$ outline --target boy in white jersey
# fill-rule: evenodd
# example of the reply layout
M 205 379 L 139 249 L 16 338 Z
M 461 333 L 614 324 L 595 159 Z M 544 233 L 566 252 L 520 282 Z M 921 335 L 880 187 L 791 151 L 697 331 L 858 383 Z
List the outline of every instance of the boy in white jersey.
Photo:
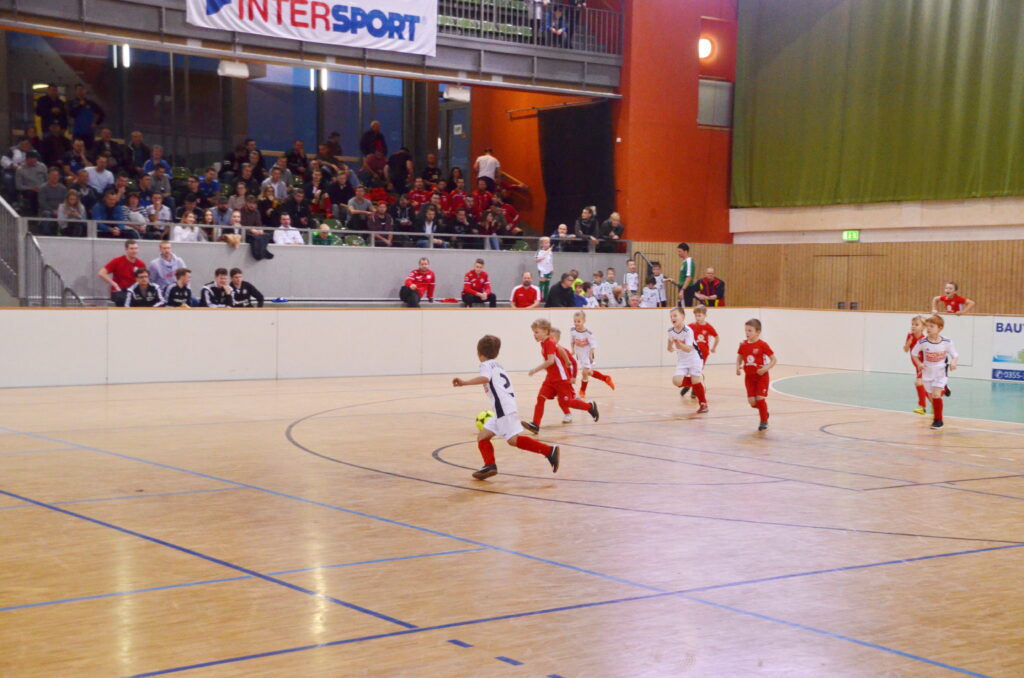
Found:
M 932 401 L 933 415 L 932 429 L 939 429 L 943 427 L 943 396 L 952 394 L 947 385 L 948 371 L 957 369 L 958 355 L 952 340 L 940 335 L 945 322 L 938 314 L 925 319 L 925 334 L 912 349 L 911 356 L 915 364 L 921 372 L 922 383 Z
M 667 295 L 665 287 L 665 277 L 662 272 L 660 262 L 656 261 L 651 261 L 651 275 L 656 279 L 656 286 L 658 293 L 658 306 L 663 307 L 667 306 Z
M 660 303 L 660 299 L 657 287 L 657 280 L 653 275 L 649 275 L 639 304 L 639 308 L 654 308 L 658 307 Z
M 639 296 L 640 284 L 640 280 L 635 261 L 631 259 L 627 261 L 627 271 L 624 280 L 627 297 Z
M 681 387 L 687 378 L 699 403 L 698 415 L 709 412 L 702 377 L 703 361 L 697 348 L 693 331 L 685 324 L 685 311 L 683 307 L 674 307 L 670 312 L 670 317 L 673 325 L 668 331 L 667 351 L 677 353 L 677 365 L 672 382 L 677 387 Z
M 572 349 L 578 363 L 581 376 L 581 386 L 579 391 L 580 397 L 585 396 L 589 380 L 591 376 L 606 383 L 613 391 L 615 387 L 612 378 L 594 369 L 595 355 L 597 344 L 596 339 L 592 333 L 585 327 L 586 315 L 584 311 L 576 311 L 573 316 L 574 327 L 570 331 Z
M 495 361 L 502 345 L 499 337 L 487 334 L 478 341 L 477 350 L 480 363 L 479 376 L 467 379 L 456 377 L 452 381 L 454 387 L 483 385 L 490 398 L 496 416 L 489 418 L 478 435 L 478 446 L 485 465 L 471 476 L 480 481 L 497 474 L 493 445 L 490 439 L 496 435 L 502 437 L 512 446 L 542 455 L 548 460 L 553 472 L 557 472 L 559 465 L 559 447 L 521 435 L 523 428 L 518 417 L 514 392 L 509 378 L 503 367 Z
M 546 299 L 552 278 L 553 268 L 553 257 L 550 238 L 546 236 L 540 238 L 538 246 L 538 250 L 535 257 L 538 271 L 539 283 L 542 299 Z

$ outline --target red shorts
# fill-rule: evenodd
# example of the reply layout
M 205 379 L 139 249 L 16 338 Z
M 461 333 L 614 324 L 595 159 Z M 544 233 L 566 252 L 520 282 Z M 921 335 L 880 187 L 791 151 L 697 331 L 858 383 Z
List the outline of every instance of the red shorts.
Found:
M 745 385 L 748 398 L 753 398 L 757 396 L 763 397 L 767 397 L 770 382 L 769 373 L 761 374 L 763 375 L 744 373 Z
M 546 399 L 553 399 L 557 398 L 562 403 L 567 404 L 575 398 L 575 394 L 572 385 L 569 381 L 558 381 L 558 382 L 544 381 L 537 396 Z

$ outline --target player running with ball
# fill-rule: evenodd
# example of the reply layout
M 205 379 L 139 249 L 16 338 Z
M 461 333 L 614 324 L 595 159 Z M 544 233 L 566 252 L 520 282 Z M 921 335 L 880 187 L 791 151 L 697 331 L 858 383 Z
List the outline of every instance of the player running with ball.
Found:
M 498 474 L 491 438 L 497 435 L 503 438 L 512 446 L 542 455 L 548 460 L 553 472 L 557 472 L 559 467 L 559 447 L 521 435 L 523 429 L 518 416 L 514 392 L 509 378 L 503 367 L 496 361 L 501 345 L 501 339 L 492 335 L 486 335 L 478 341 L 477 350 L 480 363 L 479 376 L 467 379 L 456 377 L 452 382 L 454 387 L 484 385 L 491 400 L 495 416 L 488 419 L 478 435 L 478 447 L 483 458 L 484 466 L 472 474 L 473 478 L 482 480 Z

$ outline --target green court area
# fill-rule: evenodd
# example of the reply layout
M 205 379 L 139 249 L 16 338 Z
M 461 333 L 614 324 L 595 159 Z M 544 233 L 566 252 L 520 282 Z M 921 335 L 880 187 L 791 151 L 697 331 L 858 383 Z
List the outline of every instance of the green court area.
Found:
M 773 389 L 781 393 L 825 402 L 898 411 L 911 412 L 917 405 L 913 375 L 871 372 L 845 372 L 796 376 L 781 379 L 773 383 Z M 944 414 L 948 417 L 962 417 L 1024 424 L 1024 384 L 983 380 L 951 378 L 948 385 L 953 395 L 945 400 Z

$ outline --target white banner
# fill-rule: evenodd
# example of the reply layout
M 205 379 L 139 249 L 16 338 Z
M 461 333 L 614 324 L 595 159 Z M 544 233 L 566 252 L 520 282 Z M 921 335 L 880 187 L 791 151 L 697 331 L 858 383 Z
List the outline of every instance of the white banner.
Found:
M 286 0 L 187 0 L 187 21 L 194 25 L 207 28 L 257 34 L 303 41 L 436 56 L 437 0 Z
M 992 378 L 1001 380 L 1024 381 L 1024 318 L 995 317 L 994 321 Z

